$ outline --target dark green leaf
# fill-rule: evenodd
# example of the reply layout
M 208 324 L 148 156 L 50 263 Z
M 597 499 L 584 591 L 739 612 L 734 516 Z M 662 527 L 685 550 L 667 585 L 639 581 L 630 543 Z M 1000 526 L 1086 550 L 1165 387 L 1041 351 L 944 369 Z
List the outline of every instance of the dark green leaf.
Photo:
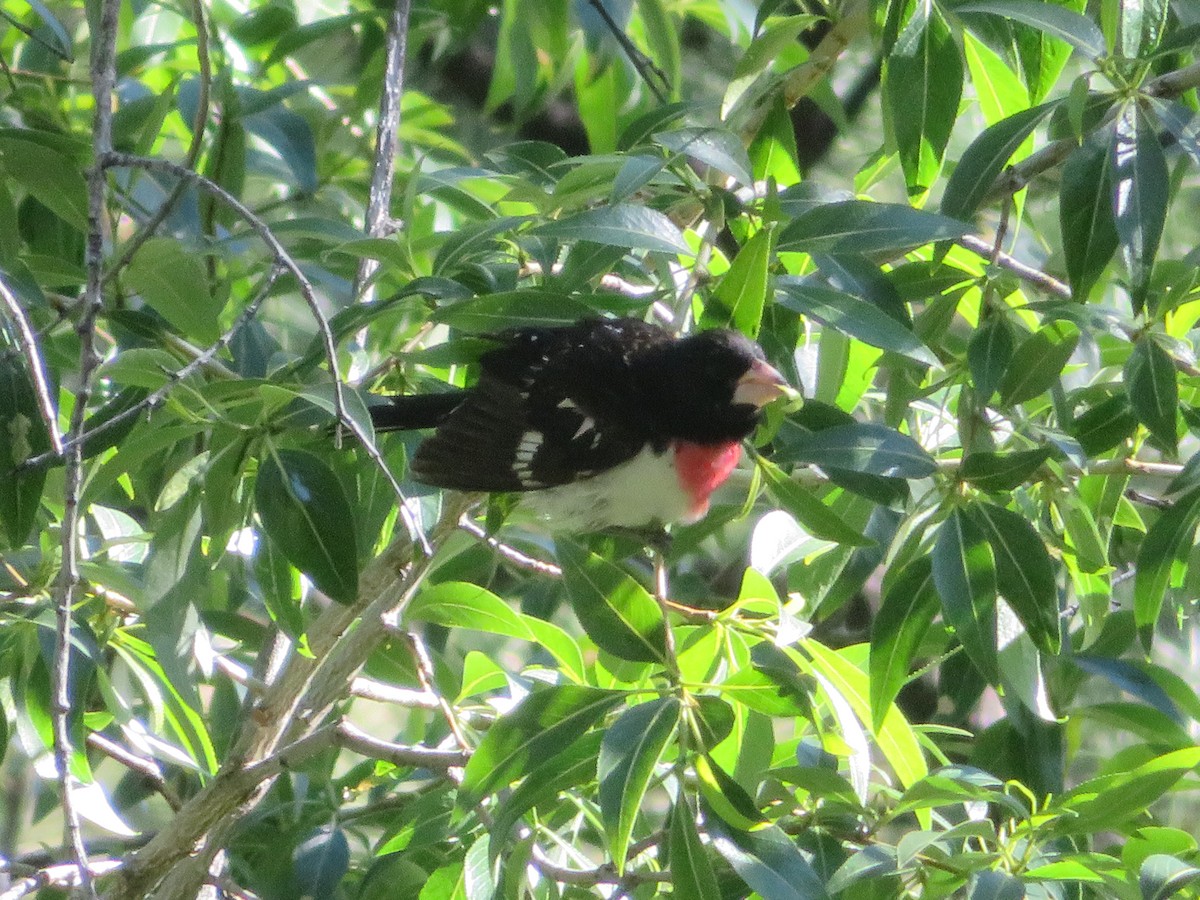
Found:
M 932 554 L 933 578 L 946 622 L 954 627 L 956 635 L 969 659 L 991 684 L 999 684 L 1000 676 L 997 655 L 997 629 L 996 606 L 997 578 L 995 559 L 986 537 L 977 525 L 960 510 L 955 509 L 941 525 Z
M 1177 418 L 1179 399 L 1175 368 L 1169 355 L 1151 335 L 1143 334 L 1137 341 L 1124 369 L 1124 378 L 1132 410 L 1138 419 L 1154 437 L 1173 452 L 1177 444 Z
M 740 138 L 729 130 L 707 127 L 687 127 L 672 131 L 655 133 L 653 137 L 655 142 L 670 150 L 684 154 L 734 178 L 743 185 L 752 185 L 754 180 L 750 170 L 750 162 L 745 148 Z
M 872 844 L 859 849 L 835 872 L 826 885 L 827 890 L 835 894 L 840 894 L 865 879 L 883 879 L 897 872 L 897 852 L 895 848 L 880 844 Z
M 1069 428 L 1070 433 L 1079 443 L 1084 452 L 1090 456 L 1095 456 L 1113 448 L 1130 436 L 1136 428 L 1138 420 L 1133 413 L 1128 399 L 1123 393 L 1108 398 L 1077 416 Z
M 989 503 L 977 503 L 968 508 L 968 514 L 986 536 L 995 557 L 997 587 L 1023 624 L 1036 645 L 1051 654 L 1057 654 L 1061 646 L 1058 594 L 1053 567 L 1044 543 L 1026 517 Z
M 910 196 L 923 196 L 932 186 L 940 171 L 946 146 L 957 115 L 963 84 L 963 65 L 958 46 L 938 6 L 930 3 L 918 3 L 897 38 L 886 61 L 883 74 L 884 94 Z
M 601 817 L 607 833 L 611 858 L 619 873 L 623 872 L 629 841 L 637 815 L 659 759 L 675 731 L 682 707 L 676 697 L 663 697 L 628 709 L 607 729 L 598 759 L 599 798 Z
M 579 737 L 590 729 L 623 698 L 622 693 L 575 685 L 556 685 L 537 690 L 491 726 L 466 766 L 459 796 L 460 807 L 470 808 L 486 795 L 528 774 L 551 758 L 571 747 Z
M 764 900 L 825 900 L 828 895 L 820 878 L 791 839 L 777 826 L 773 825 L 750 832 L 735 830 L 719 820 L 710 820 L 708 824 L 713 845 L 747 885 Z
M 1138 553 L 1134 589 L 1135 621 L 1141 632 L 1144 645 L 1148 648 L 1172 579 L 1172 569 L 1186 561 L 1193 545 L 1197 522 L 1200 518 L 1200 488 L 1195 488 L 1177 499 L 1172 507 L 1163 513 L 1150 527 Z
M 1152 269 L 1166 220 L 1169 186 L 1167 162 L 1157 133 L 1135 103 L 1130 103 L 1123 110 L 1114 130 L 1112 147 L 1114 180 L 1114 218 L 1123 258 L 1130 274 L 1133 305 L 1136 314 L 1144 307 Z
M 349 502 L 339 481 L 327 464 L 313 454 L 304 451 L 284 449 L 268 453 L 260 464 L 255 489 L 256 506 L 264 531 L 292 565 L 310 577 L 317 588 L 341 604 L 355 601 L 358 588 L 357 547 L 355 523 Z
M 768 271 L 772 250 L 772 230 L 765 227 L 752 237 L 740 250 L 713 293 L 714 299 L 727 311 L 722 324 L 728 324 L 752 338 L 757 337 L 768 292 Z
M 970 144 L 947 182 L 941 202 L 941 213 L 956 219 L 969 221 L 987 197 L 996 179 L 1016 151 L 1042 120 L 1055 108 L 1056 104 L 1044 104 L 1039 106 L 1021 111 L 988 127 Z
M 83 175 L 74 161 L 42 143 L 6 136 L 0 137 L 0 167 L 10 178 L 62 220 L 81 231 L 87 228 L 87 185 Z
M 1024 883 L 1019 879 L 1005 872 L 997 870 L 984 870 L 977 873 L 972 877 L 966 900 L 1025 900 L 1026 892 Z
M 1001 316 L 992 316 L 973 334 L 967 349 L 967 360 L 976 392 L 981 402 L 987 403 L 999 386 L 1002 378 L 1012 359 L 1015 343 L 1013 330 L 1007 319 Z
M 215 342 L 220 334 L 218 318 L 224 303 L 214 299 L 209 290 L 207 276 L 200 259 L 195 253 L 187 251 L 178 241 L 167 238 L 151 238 L 141 247 L 124 272 L 123 280 L 130 289 L 140 294 L 143 300 L 184 336 L 206 344 Z
M 1149 805 L 1163 796 L 1183 777 L 1200 765 L 1200 748 L 1188 747 L 1158 756 L 1132 769 L 1090 779 L 1065 793 L 1060 800 L 1060 806 L 1071 814 L 1056 821 L 1057 830 L 1065 834 L 1081 834 L 1113 828 L 1133 817 L 1141 815 Z
M 1183 888 L 1200 878 L 1200 868 L 1188 864 L 1173 856 L 1162 854 L 1153 854 L 1145 859 L 1139 872 L 1139 885 L 1144 900 L 1166 900 L 1180 892 Z
M 805 531 L 816 537 L 838 543 L 859 546 L 869 546 L 874 542 L 847 523 L 808 489 L 794 482 L 774 464 L 760 457 L 757 464 L 764 475 L 768 492 L 779 504 L 796 518 Z
M 962 15 L 977 13 L 990 14 L 1023 23 L 1068 43 L 1095 59 L 1102 57 L 1107 52 L 1103 34 L 1091 19 L 1070 9 L 1040 0 L 976 0 L 955 7 L 955 13 Z
M 547 290 L 526 289 L 488 295 L 438 308 L 432 317 L 433 321 L 441 322 L 466 332 L 487 334 L 518 326 L 562 326 L 596 314 L 595 310 L 574 297 Z
M 304 896 L 323 897 L 336 896 L 338 887 L 349 868 L 350 850 L 345 833 L 339 828 L 322 827 L 316 831 L 296 846 L 293 855 L 293 869 L 297 891 Z
M 782 462 L 799 462 L 880 476 L 913 479 L 929 477 L 937 471 L 936 462 L 914 439 L 884 425 L 873 423 L 857 423 L 810 432 L 791 444 L 784 453 L 775 457 Z
M 1063 166 L 1059 203 L 1061 233 L 1068 277 L 1076 300 L 1086 302 L 1117 247 L 1118 237 L 1113 215 L 1113 158 L 1106 141 L 1092 138 L 1074 151 Z
M 1004 453 L 984 451 L 971 453 L 964 459 L 959 471 L 959 477 L 983 490 L 994 492 L 1014 490 L 1037 472 L 1054 451 L 1050 446 L 1037 449 Z
M 955 239 L 970 231 L 966 224 L 950 218 L 903 205 L 853 200 L 818 205 L 800 215 L 782 231 L 778 239 L 776 250 L 815 253 L 867 254 L 907 250 L 938 241 Z
M 463 263 L 486 257 L 500 247 L 497 237 L 513 231 L 525 221 L 525 217 L 506 216 L 475 223 L 465 224 L 448 235 L 439 248 L 432 267 L 432 275 L 451 275 Z
M 681 896 L 701 900 L 720 900 L 721 894 L 711 861 L 697 831 L 695 815 L 686 797 L 681 793 L 674 806 L 671 815 L 669 853 L 673 890 Z
M 566 241 L 589 241 L 595 243 L 634 249 L 691 255 L 691 251 L 679 230 L 670 219 L 656 210 L 630 204 L 622 203 L 588 210 L 536 227 L 527 233 L 531 235 Z
M 842 332 L 879 349 L 895 352 L 927 365 L 937 365 L 937 359 L 914 332 L 867 300 L 811 283 L 808 279 L 782 275 L 776 281 L 776 299 L 781 305 L 814 319 L 829 328 Z
M 1070 322 L 1057 321 L 1046 325 L 1024 340 L 1016 350 L 999 385 L 1000 398 L 1007 404 L 1018 404 L 1033 399 L 1048 390 L 1057 382 L 1079 339 L 1079 329 Z
M 1128 2 L 1120 4 L 1119 36 L 1116 48 L 1117 54 L 1127 59 L 1139 59 L 1157 47 L 1168 19 L 1169 11 L 1169 0 L 1141 0 L 1135 3 Z
M 879 610 L 872 624 L 869 670 L 872 718 L 874 731 L 880 729 L 892 703 L 908 679 L 910 666 L 917 650 L 932 622 L 938 602 L 934 587 L 929 556 L 922 556 L 905 566 L 885 593 Z
M 570 541 L 562 540 L 557 543 L 557 554 L 569 598 L 584 630 L 600 648 L 622 659 L 644 662 L 662 662 L 665 658 L 666 627 L 659 604 L 635 581 L 617 566 Z
M 19 547 L 28 539 L 39 508 L 47 470 L 43 467 L 15 470 L 23 461 L 50 451 L 50 436 L 38 407 L 33 384 L 19 356 L 12 351 L 0 352 L 0 520 L 10 547 Z

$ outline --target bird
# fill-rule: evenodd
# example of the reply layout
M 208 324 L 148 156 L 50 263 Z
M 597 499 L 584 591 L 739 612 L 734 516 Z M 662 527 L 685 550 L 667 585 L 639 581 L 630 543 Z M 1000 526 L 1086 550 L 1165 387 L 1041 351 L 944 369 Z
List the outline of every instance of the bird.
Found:
M 742 443 L 759 424 L 765 404 L 796 393 L 768 362 L 759 346 L 739 332 L 719 327 L 678 337 L 665 328 L 633 318 L 590 318 L 560 326 L 515 327 L 489 336 L 494 345 L 480 356 L 478 380 L 468 388 L 430 394 L 387 397 L 369 408 L 378 431 L 434 428 L 412 457 L 411 472 L 416 480 L 432 486 L 474 492 L 519 492 L 519 508 L 554 532 L 590 532 L 618 529 L 636 530 L 697 521 L 707 513 L 711 495 L 738 465 Z

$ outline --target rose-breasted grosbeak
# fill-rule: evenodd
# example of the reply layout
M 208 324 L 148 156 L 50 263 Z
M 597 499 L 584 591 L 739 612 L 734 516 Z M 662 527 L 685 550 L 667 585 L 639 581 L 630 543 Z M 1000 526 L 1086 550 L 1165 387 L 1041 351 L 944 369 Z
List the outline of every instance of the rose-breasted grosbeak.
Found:
M 710 494 L 727 478 L 739 460 L 742 442 L 759 423 L 761 406 L 791 391 L 782 376 L 766 362 L 760 347 L 737 332 L 718 328 L 678 338 L 663 328 L 630 318 L 585 320 L 566 327 L 517 328 L 493 336 L 499 345 L 483 354 L 478 382 L 464 391 L 395 398 L 370 410 L 377 430 L 437 428 L 420 446 L 412 461 L 413 476 L 427 484 L 466 491 L 525 492 L 522 504 L 554 531 L 583 531 L 696 521 L 707 512 Z

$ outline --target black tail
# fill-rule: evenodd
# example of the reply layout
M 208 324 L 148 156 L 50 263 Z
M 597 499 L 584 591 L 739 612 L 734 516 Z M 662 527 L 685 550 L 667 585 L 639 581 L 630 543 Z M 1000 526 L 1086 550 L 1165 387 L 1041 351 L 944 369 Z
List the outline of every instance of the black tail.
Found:
M 466 391 L 459 390 L 432 394 L 412 395 L 399 395 L 388 397 L 376 397 L 368 408 L 376 431 L 414 430 L 437 427 L 462 401 Z

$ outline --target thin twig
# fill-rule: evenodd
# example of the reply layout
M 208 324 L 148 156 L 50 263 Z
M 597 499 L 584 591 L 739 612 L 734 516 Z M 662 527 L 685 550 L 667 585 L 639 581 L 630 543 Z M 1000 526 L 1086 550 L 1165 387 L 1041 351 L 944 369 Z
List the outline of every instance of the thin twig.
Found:
M 92 732 L 87 737 L 88 744 L 149 782 L 174 810 L 178 811 L 182 805 L 182 801 L 174 789 L 166 780 L 158 764 L 151 759 L 140 757 L 98 732 Z
M 436 689 L 434 682 L 435 675 L 432 660 L 421 636 L 412 631 L 401 631 L 402 635 L 409 645 L 416 667 L 419 682 L 423 690 L 437 697 L 439 707 L 456 742 L 464 752 L 469 753 L 472 749 L 463 732 L 452 706 Z
M 99 860 L 82 867 L 73 863 L 56 865 L 45 868 L 32 875 L 15 882 L 0 894 L 0 900 L 19 900 L 47 887 L 68 888 L 83 887 L 86 891 L 91 885 L 93 879 L 119 868 L 122 864 L 120 860 Z
M 93 128 L 94 165 L 87 173 L 88 207 L 85 261 L 87 276 L 82 312 L 76 327 L 80 343 L 78 382 L 68 435 L 81 436 L 92 387 L 92 378 L 101 361 L 96 348 L 96 321 L 103 308 L 102 282 L 107 181 L 103 160 L 112 147 L 112 101 L 115 84 L 115 50 L 120 0 L 103 0 L 94 24 L 90 65 L 94 109 Z M 74 605 L 82 584 L 80 569 L 80 504 L 83 481 L 82 444 L 77 443 L 65 454 L 64 507 L 61 523 L 62 561 L 55 597 L 56 615 L 55 648 L 51 675 L 52 719 L 55 761 L 63 811 L 65 843 L 70 846 L 84 897 L 96 898 L 74 794 L 75 779 L 70 769 L 73 752 L 68 720 L 74 706 L 70 690 L 70 672 Z
M 465 750 L 441 750 L 418 746 L 402 745 L 381 740 L 366 733 L 347 722 L 341 722 L 337 727 L 338 742 L 342 747 L 365 757 L 391 762 L 396 765 L 443 770 L 465 767 L 470 758 L 470 752 Z
M 367 208 L 364 224 L 365 233 L 371 237 L 383 237 L 391 227 L 390 211 L 404 84 L 404 70 L 407 54 L 407 39 L 411 0 L 395 0 L 389 21 L 386 39 L 385 67 Z M 366 288 L 379 266 L 378 260 L 365 256 L 359 266 L 352 295 L 366 301 L 370 301 Z
M 990 242 L 976 235 L 966 234 L 957 239 L 957 243 L 984 258 L 992 261 L 995 265 L 1012 273 L 1022 280 L 1027 282 L 1047 293 L 1062 299 L 1071 299 L 1071 290 L 1068 285 L 998 249 L 996 242 Z
M 45 368 L 31 327 L 20 304 L 4 279 L 0 276 L 0 295 L 17 329 L 17 338 L 26 360 L 26 364 L 32 380 L 38 407 L 50 437 L 52 452 L 60 458 L 63 454 L 63 440 L 58 427 L 57 414 L 53 400 L 50 395 L 48 380 L 45 374 Z
M 557 578 L 562 577 L 562 569 L 556 565 L 535 558 L 523 553 L 510 545 L 503 543 L 493 536 L 487 534 L 486 530 L 465 516 L 460 522 L 460 528 L 485 543 L 496 551 L 499 556 L 516 567 L 521 569 L 539 574 Z
M 335 339 L 327 318 L 321 310 L 311 283 L 300 267 L 278 240 L 269 226 L 237 198 L 212 180 L 175 163 L 123 153 L 109 152 L 103 156 L 103 167 L 137 168 L 164 172 L 194 183 L 203 190 L 215 196 L 235 211 L 270 249 L 276 261 L 296 279 L 299 290 L 317 324 L 330 370 L 334 392 L 334 411 L 336 420 L 353 435 L 387 479 L 397 498 L 401 517 L 411 537 L 426 555 L 433 551 L 408 507 L 403 490 L 387 465 L 374 442 L 347 412 L 344 399 L 344 386 L 337 368 Z
M 641 78 L 660 104 L 666 104 L 669 99 L 668 93 L 672 87 L 666 73 L 648 56 L 637 47 L 611 15 L 606 5 L 600 0 L 589 0 L 590 4 L 603 21 Z

